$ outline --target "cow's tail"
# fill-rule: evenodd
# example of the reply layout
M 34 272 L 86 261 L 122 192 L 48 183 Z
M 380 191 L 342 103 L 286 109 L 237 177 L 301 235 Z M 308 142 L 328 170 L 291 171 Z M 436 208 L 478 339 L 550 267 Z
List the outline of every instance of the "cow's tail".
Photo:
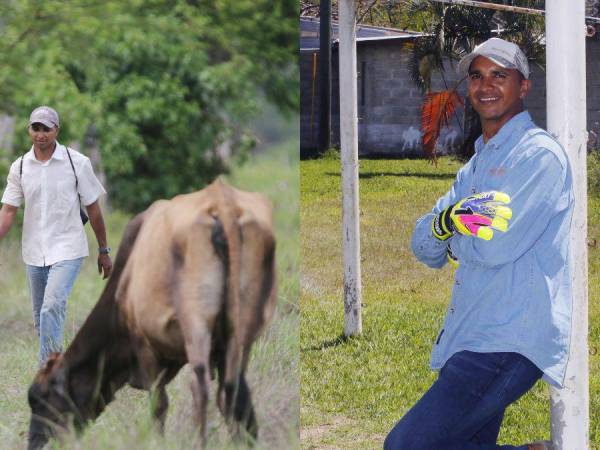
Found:
M 224 404 L 226 417 L 231 419 L 237 394 L 242 354 L 241 329 L 240 325 L 241 315 L 240 298 L 241 256 L 241 232 L 238 220 L 241 214 L 240 209 L 236 202 L 233 189 L 218 178 L 215 184 L 218 195 L 218 216 L 222 224 L 227 244 L 227 262 L 226 301 L 225 310 L 229 325 L 224 374 L 224 383 L 225 395 Z

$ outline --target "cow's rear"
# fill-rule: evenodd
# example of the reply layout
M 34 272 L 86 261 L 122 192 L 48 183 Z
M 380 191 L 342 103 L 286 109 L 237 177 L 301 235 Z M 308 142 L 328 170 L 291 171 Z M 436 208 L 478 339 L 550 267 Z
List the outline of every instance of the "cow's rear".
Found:
M 203 191 L 177 197 L 169 202 L 161 203 L 149 210 L 139 235 L 138 242 L 152 245 L 136 245 L 128 263 L 118 297 L 134 330 L 145 384 L 154 382 L 167 361 L 178 360 L 189 362 L 194 374 L 191 385 L 201 433 L 205 434 L 206 412 L 211 371 L 216 371 L 219 382 L 218 406 L 230 423 L 241 422 L 249 432 L 256 437 L 256 426 L 249 390 L 244 377 L 252 343 L 273 311 L 275 302 L 274 240 L 271 230 L 271 207 L 265 196 L 238 191 L 218 180 Z

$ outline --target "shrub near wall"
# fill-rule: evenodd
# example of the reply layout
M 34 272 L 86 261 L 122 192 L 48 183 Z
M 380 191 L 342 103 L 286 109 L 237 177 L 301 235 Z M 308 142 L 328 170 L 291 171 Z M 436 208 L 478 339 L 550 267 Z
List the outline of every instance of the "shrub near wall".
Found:
M 588 154 L 587 163 L 588 189 L 588 194 L 596 197 L 600 197 L 600 148 L 597 148 Z

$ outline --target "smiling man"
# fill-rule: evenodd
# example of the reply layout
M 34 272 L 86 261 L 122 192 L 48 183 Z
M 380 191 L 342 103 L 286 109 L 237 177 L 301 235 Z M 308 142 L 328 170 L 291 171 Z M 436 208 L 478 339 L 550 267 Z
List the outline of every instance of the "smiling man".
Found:
M 439 369 L 439 377 L 423 396 L 392 429 L 384 444 L 385 450 L 478 450 L 505 449 L 538 450 L 550 448 L 550 443 L 540 442 L 518 446 L 496 444 L 505 409 L 530 389 L 540 379 L 562 388 L 569 351 L 572 297 L 569 243 L 569 234 L 574 201 L 570 166 L 564 150 L 554 138 L 534 124 L 522 103 L 531 86 L 527 58 L 515 44 L 493 37 L 477 47 L 460 61 L 458 71 L 468 78 L 468 95 L 481 120 L 483 134 L 475 143 L 475 155 L 458 173 L 452 188 L 436 204 L 432 211 L 417 221 L 412 242 L 413 252 L 420 261 L 433 268 L 442 268 L 449 259 L 457 266 L 451 300 L 443 326 L 434 342 L 430 363 L 432 369 Z
M 99 246 L 98 269 L 105 277 L 109 276 L 112 266 L 107 245 L 105 227 L 98 199 L 105 191 L 93 172 L 90 160 L 80 153 L 58 143 L 59 117 L 55 110 L 46 106 L 40 106 L 31 113 L 28 130 L 32 143 L 31 150 L 11 164 L 0 210 L 0 240 L 4 237 L 11 227 L 20 204 L 25 204 L 22 239 L 22 256 L 25 263 L 32 303 L 34 325 L 40 341 L 39 354 L 40 366 L 52 352 L 60 351 L 62 347 L 64 322 L 67 300 L 84 258 L 89 252 L 80 207 L 85 206 Z

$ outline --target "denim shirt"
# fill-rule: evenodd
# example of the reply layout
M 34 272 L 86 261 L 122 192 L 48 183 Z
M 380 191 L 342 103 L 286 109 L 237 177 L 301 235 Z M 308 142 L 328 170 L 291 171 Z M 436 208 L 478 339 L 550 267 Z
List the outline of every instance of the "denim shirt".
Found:
M 563 385 L 569 350 L 572 308 L 572 288 L 569 237 L 574 201 L 570 164 L 564 150 L 554 138 L 533 123 L 528 112 L 524 111 L 513 117 L 485 145 L 481 136 L 475 143 L 475 155 L 459 171 L 452 187 L 436 204 L 432 212 L 418 219 L 412 240 L 412 250 L 420 261 L 433 268 L 442 268 L 446 263 L 446 245 L 450 246 L 459 261 L 450 302 L 443 326 L 433 346 L 430 363 L 432 369 L 440 369 L 455 352 L 466 350 L 478 352 L 515 352 L 525 356 L 544 372 L 544 380 L 556 386 Z M 491 241 L 457 234 L 445 241 L 436 240 L 431 229 L 432 219 L 445 208 L 472 194 L 492 190 L 500 191 L 510 195 L 513 215 L 506 233 L 495 231 Z

